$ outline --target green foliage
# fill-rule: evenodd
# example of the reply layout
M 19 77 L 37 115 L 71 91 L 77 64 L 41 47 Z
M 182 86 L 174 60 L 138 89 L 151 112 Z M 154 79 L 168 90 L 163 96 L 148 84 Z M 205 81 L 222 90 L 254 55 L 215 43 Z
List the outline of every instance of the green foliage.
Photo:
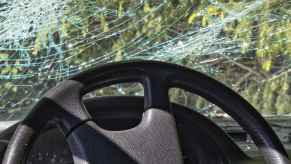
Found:
M 129 55 L 137 49 L 146 49 L 157 43 L 162 43 L 176 37 L 186 34 L 194 29 L 205 29 L 210 28 L 220 22 L 223 27 L 221 37 L 228 38 L 238 45 L 238 52 L 235 52 L 239 59 L 234 61 L 227 58 L 224 53 L 220 55 L 224 58 L 215 63 L 211 62 L 202 66 L 204 71 L 211 67 L 215 69 L 215 73 L 205 72 L 236 90 L 254 105 L 260 111 L 265 114 L 284 114 L 291 113 L 290 104 L 290 84 L 291 38 L 291 7 L 287 0 L 277 0 L 263 1 L 259 8 L 249 12 L 245 17 L 238 17 L 230 21 L 229 15 L 243 10 L 249 5 L 258 1 L 247 1 L 219 0 L 214 2 L 204 0 L 200 1 L 196 0 L 147 0 L 142 4 L 134 0 L 71 0 L 66 7 L 60 25 L 51 24 L 50 27 L 46 27 L 39 31 L 36 38 L 30 41 L 33 45 L 30 57 L 41 56 L 46 53 L 44 49 L 47 45 L 51 35 L 61 37 L 64 44 L 64 58 L 69 58 L 64 62 L 68 65 L 79 65 L 80 69 L 84 68 L 83 62 L 107 57 L 102 62 L 126 60 Z M 204 108 L 209 105 L 206 101 L 198 97 L 186 98 L 184 92 L 176 91 L 172 94 L 173 100 L 200 108 Z M 8 91 L 19 92 L 18 88 L 10 81 L 2 81 L 0 88 L 0 94 Z M 0 68 L 0 75 L 18 74 L 19 68 L 6 66 Z M 189 58 L 186 56 L 180 64 L 190 67 L 198 63 L 188 61 L 203 61 L 206 57 Z M 12 59 L 13 55 L 0 51 L 0 61 Z M 88 47 L 81 41 L 85 39 L 92 44 Z M 96 7 L 102 7 L 105 12 L 96 12 Z M 11 101 L 19 95 L 12 94 Z M 25 70 L 29 74 L 35 70 Z M 117 93 L 106 89 L 107 93 Z M 79 48 L 70 51 L 75 46 Z M 77 10 L 79 14 L 74 14 Z M 51 30 L 56 32 L 51 34 Z M 142 43 L 147 40 L 147 44 Z

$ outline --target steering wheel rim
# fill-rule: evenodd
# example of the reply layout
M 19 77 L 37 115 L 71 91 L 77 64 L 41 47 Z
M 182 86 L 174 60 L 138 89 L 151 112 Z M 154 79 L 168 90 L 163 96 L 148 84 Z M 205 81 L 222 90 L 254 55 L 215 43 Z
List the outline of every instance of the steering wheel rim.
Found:
M 228 114 L 235 120 L 248 132 L 255 143 L 261 151 L 267 163 L 274 164 L 276 163 L 285 164 L 289 163 L 288 156 L 282 144 L 274 132 L 261 115 L 245 100 L 230 89 L 215 80 L 200 73 L 177 65 L 164 63 L 155 61 L 130 61 L 103 65 L 98 67 L 81 73 L 62 83 L 57 87 L 49 91 L 17 129 L 8 147 L 4 157 L 3 164 L 13 164 L 20 163 L 32 140 L 47 122 L 53 122 L 59 126 L 66 136 L 70 136 L 74 131 L 85 123 L 89 126 L 92 126 L 91 118 L 81 101 L 81 96 L 95 89 L 122 82 L 139 82 L 143 84 L 145 92 L 145 109 L 159 109 L 158 112 L 162 111 L 161 115 L 170 115 L 168 93 L 169 88 L 175 87 L 184 89 L 201 96 L 207 100 L 218 106 Z M 164 116 L 168 119 L 167 123 L 171 124 L 172 131 L 168 133 L 175 135 L 176 133 L 174 123 L 170 116 Z M 181 153 L 178 147 L 176 151 L 172 151 L 171 157 L 174 153 L 177 157 L 175 163 L 181 163 Z M 174 144 L 169 146 L 179 147 L 179 144 L 174 137 L 172 141 Z M 81 148 L 72 145 L 71 149 L 77 151 Z M 81 135 L 77 133 L 76 137 L 80 140 Z M 77 144 L 73 136 L 72 143 Z M 44 112 L 49 114 L 43 115 Z M 227 104 L 224 100 L 228 100 Z

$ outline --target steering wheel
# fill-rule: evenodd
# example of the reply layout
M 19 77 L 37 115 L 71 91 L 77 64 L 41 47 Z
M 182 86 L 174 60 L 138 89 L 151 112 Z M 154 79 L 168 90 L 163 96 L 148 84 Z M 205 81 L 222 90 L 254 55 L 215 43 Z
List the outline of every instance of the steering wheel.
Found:
M 164 63 L 155 61 L 131 61 L 127 62 L 113 63 L 100 66 L 77 75 L 68 80 L 62 82 L 57 86 L 47 92 L 44 96 L 37 104 L 32 111 L 18 126 L 8 146 L 2 164 L 19 164 L 24 162 L 28 151 L 31 146 L 33 141 L 41 131 L 48 123 L 53 124 L 59 128 L 65 136 L 68 144 L 73 155 L 74 164 L 183 164 L 183 159 L 178 137 L 175 121 L 172 113 L 167 91 L 172 87 L 184 89 L 201 96 L 220 107 L 224 111 L 239 123 L 249 134 L 263 155 L 266 163 L 273 164 L 285 164 L 289 163 L 288 155 L 277 136 L 260 114 L 246 101 L 233 91 L 215 80 L 195 71 L 177 65 Z M 140 82 L 144 88 L 144 111 L 141 122 L 136 126 L 128 130 L 116 131 L 105 130 L 93 122 L 82 101 L 82 96 L 87 93 L 95 89 L 122 82 Z

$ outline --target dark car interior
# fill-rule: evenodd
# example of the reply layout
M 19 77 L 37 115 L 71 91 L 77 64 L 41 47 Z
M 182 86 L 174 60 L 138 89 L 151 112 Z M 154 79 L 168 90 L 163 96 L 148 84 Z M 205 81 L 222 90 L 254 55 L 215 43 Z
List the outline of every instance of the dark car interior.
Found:
M 130 164 L 234 164 L 240 163 L 247 164 L 259 163 L 278 164 L 286 164 L 290 163 L 288 155 L 282 144 L 270 126 L 260 114 L 245 100 L 236 93 L 221 83 L 199 72 L 177 65 L 154 61 L 128 61 L 101 65 L 86 71 L 62 82 L 57 86 L 49 90 L 34 107 L 28 116 L 21 122 L 7 129 L 0 134 L 0 145 L 2 164 L 18 164 L 22 163 L 35 164 L 39 163 L 46 164 Z M 250 157 L 237 146 L 228 134 L 213 122 L 196 111 L 169 101 L 168 94 L 169 89 L 174 87 L 181 88 L 199 95 L 215 104 L 237 121 L 240 125 L 251 137 L 261 154 L 257 157 Z M 97 88 L 102 88 L 110 85 L 125 82 L 139 82 L 143 85 L 145 96 L 111 96 L 99 97 L 82 100 L 83 95 Z

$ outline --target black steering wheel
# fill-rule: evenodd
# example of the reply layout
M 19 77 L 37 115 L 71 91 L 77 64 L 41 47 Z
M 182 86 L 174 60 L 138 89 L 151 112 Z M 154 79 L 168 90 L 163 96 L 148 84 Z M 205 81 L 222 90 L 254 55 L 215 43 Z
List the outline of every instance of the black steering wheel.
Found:
M 103 65 L 84 72 L 61 83 L 56 87 L 48 91 L 45 95 L 38 103 L 30 114 L 20 123 L 13 136 L 8 146 L 2 164 L 19 164 L 23 162 L 33 140 L 48 123 L 56 125 L 64 134 L 71 150 L 75 164 L 183 164 L 183 159 L 179 143 L 175 120 L 172 113 L 168 96 L 168 90 L 173 87 L 187 90 L 203 97 L 218 106 L 238 122 L 249 134 L 262 153 L 266 163 L 273 164 L 285 164 L 289 163 L 288 155 L 277 136 L 260 114 L 246 101 L 241 97 L 230 89 L 215 80 L 195 71 L 176 65 L 153 61 L 130 61 Z M 145 110 L 143 114 L 142 121 L 135 127 L 131 129 L 120 131 L 111 131 L 103 129 L 93 122 L 91 117 L 85 108 L 82 102 L 82 96 L 87 93 L 95 89 L 122 82 L 140 82 L 144 87 L 144 106 Z

